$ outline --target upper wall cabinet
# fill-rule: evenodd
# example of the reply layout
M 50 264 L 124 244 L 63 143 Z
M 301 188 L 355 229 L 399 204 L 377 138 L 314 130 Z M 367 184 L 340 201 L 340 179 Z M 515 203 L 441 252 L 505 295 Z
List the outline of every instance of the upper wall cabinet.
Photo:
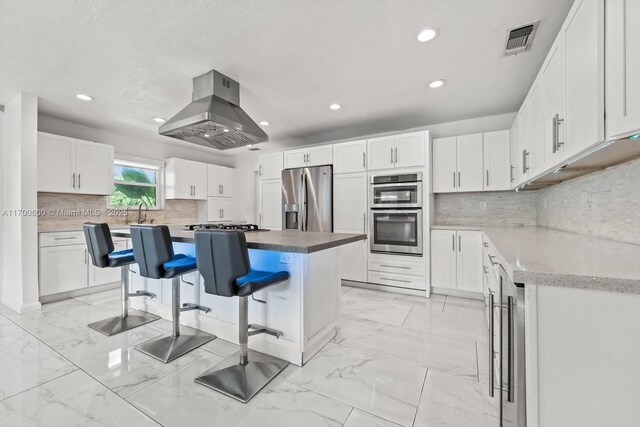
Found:
M 232 168 L 209 164 L 207 167 L 207 191 L 209 197 L 223 197 L 228 198 L 233 197 L 234 184 L 235 178 L 235 169 Z
M 425 132 L 414 132 L 410 133 L 371 139 L 367 140 L 367 150 L 369 158 L 368 163 L 368 169 L 372 170 L 396 168 L 417 167 L 425 165 L 427 140 Z
M 455 137 L 434 139 L 433 144 L 433 159 L 432 165 L 433 193 L 456 192 L 467 192 L 482 191 L 484 178 L 483 163 L 483 134 L 472 134 Z
M 324 145 L 326 146 L 307 147 L 307 148 L 285 151 L 284 154 L 284 163 L 285 169 L 316 166 L 325 165 L 329 165 L 333 163 L 333 151 L 331 145 Z
M 485 177 L 484 190 L 489 191 L 493 191 L 506 190 L 510 189 L 510 173 L 509 169 L 510 161 L 509 130 L 490 132 L 484 134 L 483 148 L 484 158 Z
M 270 179 L 281 179 L 281 174 L 284 167 L 284 161 L 283 152 L 278 152 L 276 153 L 266 154 L 259 156 L 259 176 L 261 180 Z
M 628 136 L 640 132 L 640 0 L 607 0 L 606 5 L 606 74 L 607 78 L 606 91 L 606 111 L 607 139 L 614 139 Z
M 166 160 L 165 177 L 166 199 L 182 199 L 207 200 L 207 164 L 183 159 L 171 158 Z
M 334 174 L 361 172 L 365 172 L 367 169 L 366 161 L 367 143 L 366 139 L 361 141 L 357 141 L 341 143 L 333 145 L 333 170 Z
M 38 191 L 43 192 L 72 193 L 103 195 L 112 194 L 114 189 L 113 179 L 114 147 L 109 145 L 75 139 L 42 132 L 38 132 Z

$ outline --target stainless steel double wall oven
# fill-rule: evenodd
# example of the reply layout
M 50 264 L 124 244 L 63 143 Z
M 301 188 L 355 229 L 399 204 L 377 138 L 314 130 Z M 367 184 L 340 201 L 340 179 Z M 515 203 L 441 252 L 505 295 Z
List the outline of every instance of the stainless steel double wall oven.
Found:
M 370 248 L 372 252 L 393 253 L 407 255 L 421 256 L 423 252 L 422 181 L 422 172 L 398 175 L 376 175 L 371 177 L 369 198 L 370 214 Z

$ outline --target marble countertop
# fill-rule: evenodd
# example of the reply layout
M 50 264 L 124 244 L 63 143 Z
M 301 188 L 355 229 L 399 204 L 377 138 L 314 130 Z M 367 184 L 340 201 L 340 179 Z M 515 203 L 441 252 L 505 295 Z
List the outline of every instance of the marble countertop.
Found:
M 483 231 L 499 253 L 503 266 L 514 282 L 528 284 L 602 290 L 615 292 L 640 294 L 640 246 L 591 236 L 539 227 L 511 227 L 434 225 L 431 229 L 458 229 Z
M 321 232 L 277 231 L 254 231 L 245 233 L 248 248 L 284 252 L 308 254 L 362 240 L 366 240 L 367 236 L 364 234 L 356 234 Z M 194 243 L 194 232 L 183 230 L 181 226 L 170 226 L 170 231 L 173 241 L 177 242 L 190 243 Z M 128 228 L 114 228 L 111 233 L 117 237 L 129 237 L 130 233 Z

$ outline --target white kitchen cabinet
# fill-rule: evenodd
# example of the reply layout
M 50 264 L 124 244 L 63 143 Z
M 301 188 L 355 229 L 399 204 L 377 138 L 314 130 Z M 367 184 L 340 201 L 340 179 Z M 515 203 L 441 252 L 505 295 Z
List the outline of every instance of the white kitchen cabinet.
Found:
M 604 140 L 605 101 L 604 96 L 604 45 L 605 41 L 604 16 L 605 1 L 599 0 L 576 0 L 568 17 L 568 22 L 564 30 L 566 87 L 566 106 L 565 135 L 568 155 L 576 154 L 593 145 Z M 640 35 L 640 31 L 636 33 L 636 47 L 640 49 L 640 44 L 637 40 Z M 640 73 L 640 66 L 635 70 Z M 637 5 L 638 1 L 632 1 Z M 640 85 L 636 88 L 640 90 Z
M 483 293 L 482 244 L 482 231 L 456 230 L 431 230 L 431 286 L 438 288 L 477 293 Z
M 415 167 L 423 166 L 425 163 L 427 146 L 428 142 L 425 132 L 413 132 L 410 133 L 371 139 L 367 140 L 367 150 L 369 158 L 368 165 L 368 170 Z
M 368 170 L 387 169 L 394 167 L 394 162 L 393 151 L 395 144 L 393 136 L 389 136 L 385 137 L 381 137 L 367 140 L 368 164 Z
M 545 136 L 544 140 L 545 152 L 544 150 L 545 167 L 552 167 L 560 162 L 567 152 L 566 128 L 565 120 L 566 118 L 566 94 L 564 33 L 561 32 L 552 47 L 548 61 L 543 67 L 542 73 L 543 95 L 544 127 Z
M 449 137 L 447 138 L 437 138 L 433 140 L 433 155 L 432 166 L 433 192 L 436 193 L 456 192 L 457 158 L 457 142 L 456 137 Z
M 340 174 L 334 175 L 334 220 L 334 233 L 367 233 L 367 173 Z M 339 265 L 341 279 L 367 282 L 367 266 L 368 244 L 366 240 L 339 247 L 340 260 Z
M 203 163 L 183 159 L 171 158 L 166 160 L 165 175 L 165 199 L 182 199 L 203 200 L 207 200 L 207 165 Z
M 43 192 L 72 193 L 84 194 L 107 195 L 112 194 L 114 189 L 113 180 L 114 147 L 109 145 L 75 139 L 42 132 L 38 132 L 38 191 Z
M 542 79 L 538 78 L 534 83 L 529 96 L 529 117 L 530 121 L 529 130 L 529 154 L 527 160 L 528 171 L 531 176 L 536 175 L 544 169 L 544 113 L 543 90 Z
M 607 139 L 614 139 L 640 133 L 640 2 L 636 0 L 606 0 L 606 119 Z
M 489 191 L 510 190 L 510 149 L 509 130 L 484 133 L 483 142 L 485 177 L 484 190 Z
M 78 244 L 74 245 L 66 245 L 40 248 L 40 295 L 42 296 L 80 289 L 88 287 L 88 258 L 87 249 L 85 244 Z
M 207 200 L 207 217 L 208 221 L 224 221 L 222 222 L 230 221 L 234 219 L 234 203 L 233 199 L 229 198 L 217 197 L 209 197 Z
M 89 274 L 88 285 L 93 286 L 116 282 L 120 282 L 121 278 L 121 268 L 99 268 L 94 266 L 91 261 L 90 256 L 88 259 Z M 114 251 L 119 251 L 127 249 L 127 243 L 126 239 L 114 239 Z
M 531 138 L 531 121 L 530 98 L 526 98 L 520 109 L 518 116 L 518 139 L 517 164 L 516 163 L 518 178 L 520 183 L 527 180 L 530 176 Z
M 235 178 L 235 169 L 233 168 L 209 164 L 207 167 L 207 178 L 208 182 L 207 187 L 207 193 L 209 197 L 223 197 L 228 198 L 233 197 Z
M 284 165 L 285 169 L 326 165 L 331 165 L 333 162 L 333 149 L 331 145 L 325 145 L 323 146 L 318 146 L 286 151 L 284 153 Z
M 456 245 L 456 230 L 431 230 L 431 286 L 439 288 L 445 288 L 456 289 L 457 260 Z
M 454 137 L 434 139 L 433 144 L 432 176 L 434 193 L 448 192 L 463 192 L 482 191 L 484 178 L 483 163 L 483 134 L 471 134 Z
M 277 179 L 281 179 L 281 174 L 284 167 L 284 152 L 278 152 L 276 153 L 267 154 L 259 156 L 259 176 L 261 180 Z
M 334 174 L 365 172 L 367 169 L 366 160 L 367 144 L 366 140 L 342 143 L 333 145 L 333 170 Z
M 482 284 L 482 231 L 469 231 L 457 230 L 457 248 L 456 289 L 466 291 L 480 293 L 483 291 Z
M 472 134 L 457 137 L 457 192 L 471 192 L 483 190 L 483 134 Z
M 518 126 L 519 128 L 518 119 L 517 114 L 510 129 L 510 176 L 511 188 L 513 188 L 519 184 L 518 178 L 519 178 L 517 169 L 518 161 Z
M 276 180 L 262 180 L 259 184 L 259 224 L 260 228 L 264 228 L 272 230 L 282 230 L 282 181 L 278 179 Z

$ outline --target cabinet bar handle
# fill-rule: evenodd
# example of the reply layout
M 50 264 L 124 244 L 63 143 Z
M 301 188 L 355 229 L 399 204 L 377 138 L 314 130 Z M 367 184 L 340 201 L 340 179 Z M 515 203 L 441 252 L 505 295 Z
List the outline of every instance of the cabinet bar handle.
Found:
M 486 247 L 488 247 L 489 246 L 487 242 L 483 242 L 483 246 Z
M 76 181 L 75 179 L 76 175 L 74 172 L 72 175 L 72 182 L 73 180 L 72 187 L 75 188 L 76 188 Z
M 489 170 L 486 170 L 486 184 L 488 188 L 490 186 L 489 181 Z
M 452 237 L 452 251 L 456 252 L 455 251 L 455 234 L 453 234 Z
M 393 164 L 393 147 L 391 147 L 390 150 L 390 163 Z
M 78 174 L 78 189 L 82 188 L 81 187 L 81 174 Z
M 526 149 L 523 149 L 522 152 L 522 173 L 525 174 L 527 170 L 526 169 Z
M 397 157 L 398 157 L 397 154 L 397 148 L 398 147 L 394 148 L 395 155 L 395 159 L 394 163 L 397 164 L 397 160 L 398 162 Z
M 406 283 L 410 283 L 412 282 L 408 280 L 392 279 L 393 278 L 380 277 L 380 279 L 385 280 L 397 282 Z
M 564 119 L 560 118 L 558 113 L 557 115 L 556 113 L 556 132 L 557 136 L 556 140 L 557 150 L 558 152 L 560 150 L 560 146 L 564 145 L 565 143 L 564 141 L 560 141 L 560 126 L 563 121 L 564 123 Z
M 458 170 L 458 188 L 462 187 L 461 186 L 461 174 Z
M 380 264 L 381 267 L 396 268 L 401 269 L 405 269 L 410 270 L 411 268 L 412 267 L 400 266 L 396 266 L 390 265 Z
M 513 182 L 514 180 L 514 174 L 513 174 L 515 167 L 512 163 L 510 166 L 510 182 Z
M 76 237 L 55 237 L 54 240 L 67 240 L 76 239 Z
M 494 354 L 494 314 L 493 310 L 494 306 L 494 297 L 493 292 L 490 291 L 488 304 L 489 310 L 489 375 L 489 396 L 494 398 L 494 362 L 493 364 Z
M 363 213 L 363 234 L 366 234 L 367 233 L 366 228 L 366 213 L 367 212 Z
M 364 151 L 362 154 L 363 166 L 364 169 L 366 166 L 366 154 Z
M 495 265 L 499 263 L 493 260 L 496 258 L 496 257 L 492 255 L 488 255 L 489 258 L 492 265 Z
M 456 185 L 456 173 L 454 170 L 453 175 L 453 186 L 455 189 Z
M 259 176 L 262 176 L 263 174 L 262 170 L 263 170 L 261 163 L 259 166 Z
M 458 238 L 458 251 L 461 252 L 461 236 L 459 233 Z

